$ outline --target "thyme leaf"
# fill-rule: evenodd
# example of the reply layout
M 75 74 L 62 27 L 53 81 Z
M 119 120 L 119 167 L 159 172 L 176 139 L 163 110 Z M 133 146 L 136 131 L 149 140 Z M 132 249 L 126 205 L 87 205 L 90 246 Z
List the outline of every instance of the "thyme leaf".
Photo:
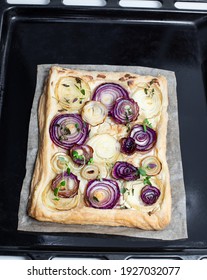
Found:
M 60 186 L 65 186 L 66 183 L 64 179 L 60 184 Z
M 124 194 L 128 189 L 124 187 L 123 186 L 120 190 L 121 194 Z
M 139 174 L 143 175 L 141 176 L 146 176 L 146 171 L 142 168 L 141 167 L 139 168 L 138 169 Z
M 143 122 L 143 129 L 145 133 L 147 131 L 147 127 L 148 127 L 152 128 L 152 124 L 150 123 L 148 119 L 145 119 Z
M 94 159 L 92 158 L 90 158 L 87 164 L 88 164 L 88 165 L 93 163 L 94 161 Z
M 75 159 L 79 159 L 82 160 L 84 158 L 83 155 L 79 155 L 77 151 L 73 151 L 72 154 L 72 155 Z
M 150 180 L 151 176 L 146 176 L 143 181 L 145 185 L 150 185 L 151 187 L 152 184 Z

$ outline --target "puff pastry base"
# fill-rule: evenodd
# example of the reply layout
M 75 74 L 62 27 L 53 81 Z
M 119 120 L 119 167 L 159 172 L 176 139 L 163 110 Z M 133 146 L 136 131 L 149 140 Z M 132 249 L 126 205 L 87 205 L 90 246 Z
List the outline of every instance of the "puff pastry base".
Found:
M 171 196 L 169 172 L 166 157 L 166 146 L 167 124 L 168 116 L 167 109 L 168 105 L 167 84 L 166 78 L 162 76 L 156 77 L 146 76 L 142 76 L 132 73 L 110 72 L 101 72 L 65 69 L 56 66 L 51 68 L 47 82 L 43 93 L 40 99 L 38 112 L 39 122 L 39 147 L 34 171 L 31 186 L 28 210 L 30 216 L 40 221 L 46 221 L 67 224 L 91 224 L 96 225 L 119 226 L 135 227 L 146 230 L 160 230 L 164 228 L 169 224 L 171 217 Z M 79 203 L 77 207 L 70 210 L 59 210 L 49 207 L 45 203 L 43 198 L 45 190 L 51 183 L 55 176 L 55 174 L 50 165 L 50 158 L 59 150 L 51 141 L 49 133 L 49 128 L 51 121 L 60 108 L 55 97 L 55 85 L 60 78 L 68 75 L 81 78 L 88 82 L 92 90 L 99 84 L 107 81 L 119 82 L 132 90 L 137 81 L 141 82 L 145 82 L 154 78 L 158 79 L 162 95 L 162 107 L 159 122 L 156 129 L 158 137 L 156 147 L 160 161 L 162 162 L 162 170 L 163 198 L 159 206 L 159 210 L 153 213 L 139 211 L 134 209 L 97 209 L 85 206 L 84 203 Z M 127 75 L 132 77 L 132 83 L 127 79 Z

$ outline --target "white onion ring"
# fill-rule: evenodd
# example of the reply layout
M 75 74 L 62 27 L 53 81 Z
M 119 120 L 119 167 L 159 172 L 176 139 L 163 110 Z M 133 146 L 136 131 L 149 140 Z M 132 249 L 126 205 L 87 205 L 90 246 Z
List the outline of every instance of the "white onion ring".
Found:
M 140 111 L 140 115 L 143 115 L 144 117 L 149 119 L 154 117 L 160 115 L 162 103 L 162 97 L 161 93 L 159 89 L 156 85 L 151 85 L 150 90 L 154 89 L 154 93 L 151 95 L 146 94 L 144 88 L 147 88 L 147 84 L 146 83 L 146 87 L 143 88 L 143 85 L 137 87 L 137 88 L 133 93 L 131 96 L 139 105 Z
M 91 138 L 87 143 L 87 145 L 91 146 L 93 148 L 94 152 L 93 154 L 94 162 L 99 163 L 107 163 L 105 162 L 111 163 L 115 162 L 118 157 L 120 153 L 120 143 L 112 136 L 108 134 L 99 134 L 101 135 L 96 135 Z
M 80 200 L 81 194 L 80 196 L 80 191 L 78 191 L 77 195 L 71 198 L 58 198 L 58 201 L 54 195 L 54 193 L 51 189 L 50 185 L 48 185 L 45 189 L 42 195 L 42 199 L 44 204 L 48 207 L 53 210 L 58 210 L 63 211 L 70 210 L 76 207 L 78 204 Z
M 72 112 L 80 110 L 84 105 L 86 101 L 88 101 L 90 98 L 91 93 L 89 85 L 84 81 L 78 77 L 63 77 L 61 78 L 60 78 L 56 85 L 55 90 L 55 92 L 56 98 L 62 107 L 68 110 L 69 108 L 70 112 Z
M 93 164 L 94 165 L 87 165 L 83 167 L 81 171 L 81 175 L 84 179 L 91 180 L 96 179 L 99 175 L 99 170 L 98 166 L 97 166 Z
M 67 170 L 68 166 L 70 168 L 71 172 L 79 172 L 82 168 L 82 166 L 80 166 L 76 165 L 70 157 L 70 156 L 65 153 L 61 152 L 57 152 L 59 153 L 54 154 L 52 158 L 51 159 L 51 166 L 54 172 L 58 174 L 66 170 Z
M 144 212 L 151 212 L 155 210 L 153 209 L 159 209 L 158 205 L 162 202 L 164 195 L 164 189 L 161 181 L 154 177 L 150 179 L 152 185 L 159 189 L 161 194 L 160 195 L 156 202 L 152 205 L 147 205 L 142 201 L 141 196 L 141 192 L 145 185 L 142 180 L 133 181 L 124 183 L 124 188 L 126 189 L 125 194 L 124 192 L 123 196 L 127 206 L 128 204 L 131 208 Z
M 82 111 L 82 117 L 84 121 L 88 123 L 92 126 L 96 126 L 99 124 L 103 123 L 108 114 L 108 110 L 107 109 L 101 102 L 95 101 L 89 101 L 91 102 L 87 102 Z
M 141 165 L 143 169 L 144 167 L 144 171 L 145 170 L 147 175 L 151 176 L 155 176 L 155 175 L 159 174 L 162 168 L 162 167 L 161 163 L 157 157 L 153 156 L 148 156 L 143 159 L 142 158 Z

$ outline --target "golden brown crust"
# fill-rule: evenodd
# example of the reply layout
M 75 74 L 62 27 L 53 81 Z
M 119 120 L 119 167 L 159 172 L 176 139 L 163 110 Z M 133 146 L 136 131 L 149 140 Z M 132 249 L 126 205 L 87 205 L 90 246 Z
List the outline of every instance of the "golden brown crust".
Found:
M 158 211 L 150 212 L 144 212 L 133 209 L 96 209 L 85 206 L 81 201 L 75 208 L 69 210 L 58 210 L 50 208 L 44 203 L 43 194 L 45 189 L 56 175 L 52 169 L 50 163 L 50 158 L 57 152 L 64 151 L 54 145 L 50 139 L 49 132 L 49 126 L 53 117 L 62 109 L 55 98 L 54 90 L 56 84 L 60 77 L 68 76 L 81 77 L 84 81 L 88 83 L 92 91 L 101 83 L 110 81 L 119 83 L 132 93 L 135 89 L 138 82 L 148 82 L 154 78 L 150 76 L 141 76 L 131 73 L 86 71 L 66 69 L 58 67 L 52 67 L 49 76 L 44 92 L 40 98 L 38 114 L 39 118 L 39 148 L 34 171 L 31 186 L 29 210 L 29 215 L 40 221 L 47 221 L 68 224 L 89 224 L 134 227 L 140 228 L 146 230 L 161 230 L 169 224 L 171 217 L 171 196 L 169 172 L 166 157 L 166 146 L 167 124 L 168 117 L 167 110 L 168 105 L 167 86 L 167 82 L 164 76 L 156 77 L 159 84 L 162 95 L 162 104 L 160 118 L 156 128 L 158 137 L 155 148 L 158 157 L 162 163 L 162 171 L 158 179 L 162 181 L 164 193 L 162 202 L 160 203 Z M 118 132 L 113 130 L 111 134 Z M 83 192 L 81 196 L 83 200 Z M 120 129 L 115 127 L 113 129 Z

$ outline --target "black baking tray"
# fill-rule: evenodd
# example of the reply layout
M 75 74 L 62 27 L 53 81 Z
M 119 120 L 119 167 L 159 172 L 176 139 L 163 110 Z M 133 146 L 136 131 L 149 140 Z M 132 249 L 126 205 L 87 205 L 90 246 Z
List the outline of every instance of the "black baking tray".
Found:
M 147 9 L 123 8 L 118 5 L 118 1 L 108 1 L 105 7 L 87 7 L 65 6 L 59 1 L 52 1 L 47 5 L 10 5 L 1 0 L 0 5 L 1 26 L 0 51 L 0 186 L 1 193 L 0 204 L 0 254 L 24 255 L 30 258 L 39 259 L 50 258 L 56 255 L 73 256 L 99 257 L 105 259 L 156 257 L 169 258 L 201 258 L 207 255 L 207 122 L 206 112 L 207 74 L 207 13 L 202 11 L 187 11 L 174 9 L 174 0 L 163 1 L 163 6 L 159 9 Z M 28 131 L 31 107 L 35 90 L 37 65 L 50 63 L 69 64 L 97 64 L 147 66 L 175 71 L 177 82 L 177 90 L 181 147 L 187 202 L 187 212 L 188 238 L 184 240 L 168 241 L 96 234 L 44 233 L 23 232 L 17 231 L 19 198 L 25 171 Z

